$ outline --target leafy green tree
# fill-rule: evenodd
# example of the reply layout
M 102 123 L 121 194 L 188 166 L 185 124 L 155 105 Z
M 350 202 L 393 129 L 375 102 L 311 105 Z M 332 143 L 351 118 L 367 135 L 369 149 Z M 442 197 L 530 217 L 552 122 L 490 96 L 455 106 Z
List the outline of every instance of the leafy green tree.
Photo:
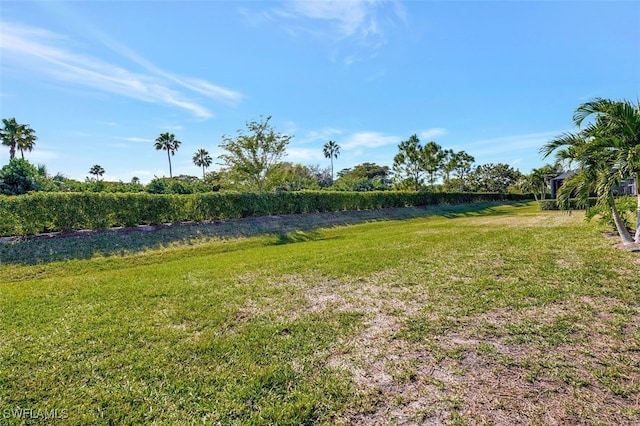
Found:
M 323 147 L 323 151 L 325 158 L 329 158 L 331 162 L 331 175 L 332 181 L 334 178 L 334 167 L 333 160 L 338 158 L 340 151 L 340 146 L 334 141 L 329 140 Z
M 156 150 L 163 150 L 167 151 L 168 158 L 170 171 L 170 178 L 173 178 L 172 173 L 171 156 L 174 156 L 182 142 L 176 139 L 175 140 L 175 135 L 167 132 L 160 134 L 158 138 L 155 141 L 155 146 L 154 144 Z
M 295 164 L 288 162 L 284 162 L 276 165 L 269 174 L 268 183 L 269 189 L 274 189 L 278 191 L 289 191 L 312 190 L 316 190 L 320 188 L 317 180 L 311 169 L 307 166 L 300 164 Z
M 424 164 L 425 170 L 429 177 L 429 183 L 432 188 L 435 184 L 437 173 L 443 168 L 443 161 L 446 155 L 441 146 L 433 141 L 429 141 L 423 148 Z
M 522 174 L 510 166 L 503 163 L 495 164 L 491 163 L 479 166 L 467 176 L 471 190 L 477 192 L 502 193 L 507 193 L 510 186 L 517 184 Z
M 104 176 L 105 170 L 102 166 L 98 165 L 95 165 L 90 168 L 89 173 L 90 174 L 94 176 L 95 176 L 96 180 L 100 180 L 100 177 Z
M 474 157 L 463 151 L 455 152 L 451 154 L 452 150 L 447 150 L 445 159 L 443 161 L 443 166 L 444 188 L 448 191 L 458 191 L 463 192 L 469 189 L 467 177 L 471 172 L 472 166 L 475 161 Z
M 234 177 L 240 181 L 246 182 L 249 186 L 257 189 L 261 194 L 270 171 L 281 161 L 281 159 L 286 153 L 286 148 L 293 136 L 275 132 L 269 122 L 272 117 L 268 116 L 265 120 L 259 121 L 254 120 L 246 123 L 247 131 L 239 130 L 236 137 L 223 136 L 223 141 L 219 146 L 227 152 L 219 156 Z
M 46 184 L 46 177 L 41 174 L 36 167 L 24 159 L 12 158 L 7 165 L 3 166 L 0 170 L 0 194 L 11 195 L 19 195 L 34 191 L 40 191 Z
M 455 169 L 456 163 L 456 153 L 451 149 L 447 149 L 442 151 L 443 156 L 442 161 L 442 165 L 441 169 L 443 180 L 445 184 L 450 180 L 452 174 Z
M 334 189 L 344 191 L 362 191 L 385 190 L 390 189 L 390 171 L 388 166 L 381 166 L 377 164 L 366 162 L 355 166 L 351 168 L 344 169 L 338 172 L 339 179 L 334 183 Z
M 211 172 L 206 173 L 205 177 L 202 181 L 209 187 L 211 191 L 217 192 L 222 190 L 225 186 L 226 182 L 226 178 L 224 172 L 213 171 L 209 171 Z
M 396 182 L 398 186 L 405 185 L 410 187 L 417 192 L 423 183 L 423 175 L 426 170 L 426 163 L 423 148 L 418 137 L 415 133 L 407 140 L 401 142 L 398 146 L 398 153 L 394 156 L 393 166 Z
M 205 177 L 205 169 L 212 164 L 212 158 L 209 154 L 207 150 L 201 148 L 194 154 L 193 159 L 194 164 L 198 167 L 202 167 L 203 177 L 203 181 Z

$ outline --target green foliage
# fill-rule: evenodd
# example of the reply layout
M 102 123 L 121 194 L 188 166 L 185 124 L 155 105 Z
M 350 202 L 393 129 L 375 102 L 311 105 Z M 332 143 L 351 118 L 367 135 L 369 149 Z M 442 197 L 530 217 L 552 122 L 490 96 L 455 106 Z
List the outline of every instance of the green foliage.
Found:
M 471 203 L 495 201 L 522 200 L 524 196 L 516 194 L 491 194 L 408 192 L 390 191 L 353 192 L 301 191 L 300 192 L 256 193 L 201 193 L 184 195 L 180 194 L 114 193 L 36 193 L 4 199 L 0 206 L 0 217 L 14 218 L 3 225 L 3 235 L 27 235 L 45 232 L 84 229 L 98 229 L 110 227 L 240 218 L 272 215 L 354 210 L 364 210 L 397 207 Z M 181 181 L 170 180 L 173 185 Z
M 200 148 L 194 154 L 192 160 L 197 167 L 202 167 L 203 179 L 205 179 L 205 174 L 206 168 L 212 164 L 212 159 L 210 155 L 206 149 Z
M 637 207 L 637 200 L 635 197 L 625 196 L 623 197 L 615 198 L 615 204 L 621 220 L 627 230 L 635 228 Z M 615 232 L 616 228 L 612 211 L 608 205 L 598 204 L 594 203 L 587 209 L 585 216 L 587 220 L 597 219 L 601 222 L 607 225 Z
M 292 137 L 281 133 L 276 133 L 269 122 L 272 117 L 268 117 L 263 121 L 251 121 L 246 124 L 248 133 L 239 130 L 235 138 L 224 135 L 223 141 L 219 146 L 227 152 L 219 156 L 225 163 L 227 168 L 234 177 L 244 183 L 250 188 L 262 193 L 269 174 L 285 154 L 286 148 Z
M 166 132 L 159 135 L 155 142 L 154 146 L 156 150 L 166 150 L 169 164 L 170 174 L 170 178 L 173 177 L 172 174 L 171 156 L 175 155 L 180 146 L 182 142 L 176 139 L 174 134 Z
M 265 190 L 285 191 L 316 190 L 320 188 L 316 177 L 310 168 L 304 165 L 286 162 L 277 164 L 271 171 L 267 178 Z
M 382 191 L 391 189 L 390 174 L 389 167 L 385 166 L 381 166 L 374 163 L 363 163 L 350 168 L 344 169 L 337 173 L 339 178 L 332 187 L 333 190 L 342 191 Z
M 89 173 L 90 174 L 94 176 L 96 180 L 100 180 L 100 177 L 104 176 L 105 170 L 102 166 L 96 164 L 90 168 Z
M 396 182 L 403 189 L 409 189 L 411 186 L 413 190 L 418 191 L 423 183 L 423 175 L 426 170 L 426 161 L 423 148 L 418 137 L 414 134 L 407 140 L 400 143 L 398 147 L 398 154 L 394 157 L 393 166 Z
M 146 187 L 146 191 L 152 194 L 190 194 L 211 192 L 215 189 L 214 185 L 206 183 L 193 176 L 187 176 L 181 175 L 174 178 L 154 178 Z
M 470 190 L 476 192 L 504 193 L 508 192 L 509 187 L 515 185 L 521 177 L 521 173 L 510 166 L 502 163 L 494 164 L 492 163 L 479 166 L 472 172 L 467 177 Z
M 11 195 L 19 195 L 34 191 L 38 191 L 47 187 L 47 178 L 41 174 L 37 168 L 24 159 L 12 158 L 9 163 L 0 169 L 0 194 Z
M 35 135 L 35 131 L 27 124 L 19 124 L 15 118 L 11 118 L 2 120 L 4 127 L 0 131 L 0 139 L 3 145 L 9 146 L 10 150 L 10 160 L 15 158 L 16 149 L 20 149 L 22 159 L 24 159 L 24 151 L 32 151 L 35 145 L 35 141 L 38 139 Z

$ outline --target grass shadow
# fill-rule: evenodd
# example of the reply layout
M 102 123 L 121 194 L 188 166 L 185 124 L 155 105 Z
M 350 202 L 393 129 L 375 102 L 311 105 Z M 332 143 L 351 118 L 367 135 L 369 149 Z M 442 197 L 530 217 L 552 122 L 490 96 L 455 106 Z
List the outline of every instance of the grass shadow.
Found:
M 77 259 L 88 259 L 98 256 L 124 256 L 175 245 L 194 245 L 210 239 L 231 239 L 271 235 L 276 237 L 276 244 L 287 244 L 303 242 L 321 238 L 316 231 L 320 229 L 375 221 L 394 220 L 403 220 L 433 216 L 443 216 L 449 218 L 504 214 L 510 213 L 497 207 L 501 205 L 522 206 L 530 206 L 530 204 L 514 203 L 479 203 L 475 204 L 396 208 L 373 210 L 333 212 L 273 216 L 201 223 L 188 223 L 164 225 L 149 227 L 126 228 L 51 234 L 13 239 L 0 244 L 0 265 L 7 264 L 35 265 Z

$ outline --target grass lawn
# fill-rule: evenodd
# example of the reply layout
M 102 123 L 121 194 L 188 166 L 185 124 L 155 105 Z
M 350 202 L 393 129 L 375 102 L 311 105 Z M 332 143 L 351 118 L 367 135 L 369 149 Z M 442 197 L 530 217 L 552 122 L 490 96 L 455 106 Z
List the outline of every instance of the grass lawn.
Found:
M 312 215 L 166 229 L 154 232 L 102 233 L 89 236 L 15 241 L 0 245 L 0 424 L 57 424 L 472 424 L 639 424 L 640 418 L 640 255 L 615 248 L 596 223 L 585 223 L 582 213 L 539 212 L 536 203 L 503 205 L 489 204 L 376 213 Z

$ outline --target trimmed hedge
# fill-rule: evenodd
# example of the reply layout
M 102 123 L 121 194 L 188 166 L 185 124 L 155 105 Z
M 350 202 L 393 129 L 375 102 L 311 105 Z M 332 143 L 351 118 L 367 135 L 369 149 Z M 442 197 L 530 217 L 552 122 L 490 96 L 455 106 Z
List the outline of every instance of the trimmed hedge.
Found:
M 529 199 L 529 195 L 481 193 L 442 193 L 391 191 L 351 192 L 304 191 L 298 192 L 267 193 L 260 195 L 253 193 L 213 193 L 181 195 L 134 193 L 35 193 L 19 196 L 0 196 L 0 236 L 17 235 L 31 235 L 44 232 L 69 231 L 83 229 L 101 229 L 120 226 L 150 225 L 175 222 L 217 220 L 262 216 L 278 214 L 291 214 L 336 211 L 378 209 L 382 208 L 503 201 L 515 201 Z

